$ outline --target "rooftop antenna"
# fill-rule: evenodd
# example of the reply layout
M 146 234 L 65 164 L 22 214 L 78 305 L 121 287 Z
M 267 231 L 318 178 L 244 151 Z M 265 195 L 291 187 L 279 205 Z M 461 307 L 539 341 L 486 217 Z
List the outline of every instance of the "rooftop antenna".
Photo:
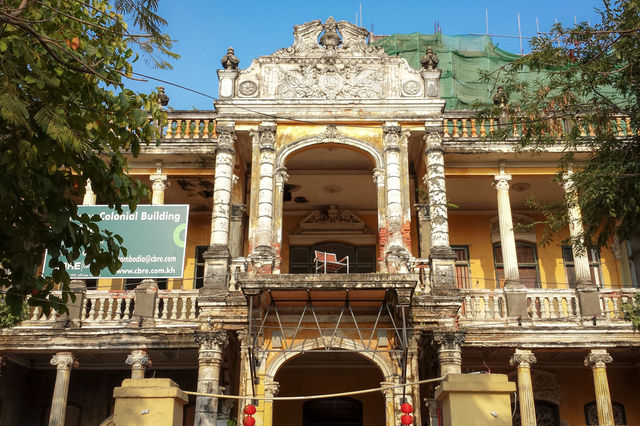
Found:
M 539 35 L 540 33 L 539 28 L 539 24 L 538 17 L 536 17 L 536 24 L 537 34 Z
M 489 25 L 488 14 L 488 10 L 489 9 L 485 8 L 485 12 L 486 28 L 486 34 L 489 35 Z
M 356 16 L 355 23 L 357 27 L 358 25 L 358 21 L 359 23 L 358 18 L 358 11 L 356 11 L 355 18 Z
M 360 27 L 364 26 L 363 25 L 362 7 L 362 2 L 359 3 L 360 9 Z
M 523 55 L 522 35 L 521 32 L 520 15 L 518 11 L 517 16 L 518 24 L 518 28 L 520 43 L 520 54 Z

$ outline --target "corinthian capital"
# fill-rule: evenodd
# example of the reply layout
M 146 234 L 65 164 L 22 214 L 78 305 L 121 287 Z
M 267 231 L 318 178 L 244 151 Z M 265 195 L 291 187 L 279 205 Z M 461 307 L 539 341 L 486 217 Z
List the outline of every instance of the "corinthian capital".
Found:
M 58 370 L 68 370 L 72 368 L 77 368 L 79 365 L 77 361 L 71 352 L 59 352 L 54 355 L 51 359 L 50 364 L 56 366 Z
M 207 350 L 222 351 L 226 346 L 228 342 L 228 335 L 226 330 L 219 329 L 221 330 L 205 331 L 196 331 L 194 334 L 194 338 L 195 342 L 199 344 L 203 349 Z
M 276 396 L 279 392 L 280 388 L 280 386 L 279 382 L 267 382 L 264 384 L 265 396 L 268 398 L 272 398 Z
M 507 174 L 501 173 L 497 175 L 494 175 L 494 180 L 493 184 L 495 189 L 498 190 L 508 190 L 509 188 L 509 182 L 512 178 L 512 176 Z
M 612 362 L 613 360 L 611 356 L 605 349 L 592 349 L 588 356 L 584 359 L 584 365 L 591 368 L 605 368 L 607 364 Z
M 533 353 L 529 350 L 516 349 L 515 353 L 510 359 L 509 363 L 513 366 L 515 365 L 519 367 L 530 368 L 532 364 L 536 363 L 537 360 Z
M 459 349 L 465 340 L 465 332 L 435 332 L 433 338 L 432 344 L 436 347 L 440 347 L 444 349 L 454 350 Z
M 272 151 L 275 150 L 276 134 L 276 127 L 275 123 L 268 122 L 264 122 L 259 125 L 258 129 L 260 150 L 268 150 Z
M 398 123 L 394 122 L 388 122 L 383 126 L 384 150 L 400 150 L 400 141 L 403 136 L 401 127 Z
M 233 154 L 235 152 L 233 147 L 236 139 L 235 128 L 234 124 L 218 124 L 216 128 L 216 132 L 218 137 L 218 146 L 215 151 L 223 151 L 228 152 Z

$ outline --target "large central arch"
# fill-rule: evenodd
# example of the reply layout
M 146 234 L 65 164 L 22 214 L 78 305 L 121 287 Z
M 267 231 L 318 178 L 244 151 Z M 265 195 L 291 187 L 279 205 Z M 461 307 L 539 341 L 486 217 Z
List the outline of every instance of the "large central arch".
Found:
M 315 339 L 304 345 L 299 345 L 296 351 L 279 354 L 269 365 L 267 376 L 274 382 L 279 383 L 280 396 L 295 396 L 333 393 L 380 387 L 380 383 L 393 378 L 393 365 L 381 354 L 370 354 L 353 350 L 355 342 L 345 338 L 333 346 L 348 348 L 342 351 L 308 350 L 319 343 Z M 352 395 L 347 398 L 338 397 L 320 400 L 298 401 L 276 401 L 273 406 L 273 424 L 284 426 L 313 426 L 321 424 L 383 426 L 387 424 L 387 410 L 385 396 L 380 391 L 362 394 Z

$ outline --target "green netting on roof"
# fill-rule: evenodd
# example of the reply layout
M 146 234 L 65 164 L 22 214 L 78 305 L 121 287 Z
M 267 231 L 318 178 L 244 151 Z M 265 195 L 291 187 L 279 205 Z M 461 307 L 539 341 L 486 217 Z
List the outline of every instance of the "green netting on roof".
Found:
M 436 53 L 440 61 L 438 68 L 442 70 L 441 83 L 441 93 L 446 102 L 446 109 L 450 110 L 461 109 L 469 109 L 475 101 L 489 103 L 495 89 L 492 84 L 480 82 L 478 70 L 493 71 L 519 56 L 498 48 L 493 44 L 489 36 L 481 35 L 462 35 L 450 36 L 439 34 L 414 34 L 395 34 L 376 41 L 374 44 L 382 47 L 388 55 L 404 57 L 411 67 L 417 70 L 421 69 L 420 59 L 425 53 L 427 47 L 432 47 Z M 536 76 L 532 75 L 521 77 L 533 80 Z

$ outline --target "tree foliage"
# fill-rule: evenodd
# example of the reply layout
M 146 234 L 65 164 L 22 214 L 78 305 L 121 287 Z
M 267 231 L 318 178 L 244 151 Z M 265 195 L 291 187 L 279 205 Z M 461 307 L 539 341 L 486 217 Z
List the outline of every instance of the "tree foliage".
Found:
M 564 163 L 575 161 L 579 165 L 573 177 L 586 227 L 585 234 L 587 241 L 603 246 L 615 232 L 622 238 L 627 238 L 637 232 L 640 222 L 640 198 L 633 196 L 640 191 L 640 139 L 636 130 L 631 138 L 620 138 L 617 117 L 622 128 L 626 130 L 625 116 L 629 118 L 632 129 L 640 128 L 640 59 L 637 54 L 640 49 L 640 1 L 605 1 L 600 14 L 602 21 L 594 24 L 583 22 L 569 28 L 557 23 L 549 33 L 535 37 L 532 42 L 532 52 L 514 61 L 499 72 L 485 76 L 503 86 L 511 101 L 507 106 L 508 123 L 518 125 L 521 129 L 520 149 L 538 150 L 557 145 L 560 138 L 565 147 Z M 520 77 L 525 73 L 537 73 L 537 79 L 526 81 Z M 510 125 L 503 127 L 504 136 L 510 136 L 512 129 Z M 501 107 L 497 106 L 486 114 L 502 113 Z
M 157 94 L 135 93 L 124 86 L 123 81 L 131 75 L 136 45 L 150 55 L 164 55 L 172 45 L 170 39 L 158 30 L 163 21 L 153 13 L 157 5 L 154 0 L 120 0 L 115 3 L 148 33 L 132 34 L 127 28 L 126 19 L 105 0 L 61 0 L 50 2 L 35 0 L 8 0 L 0 2 L 0 170 L 0 286 L 6 293 L 6 303 L 18 315 L 25 297 L 30 295 L 29 304 L 62 310 L 68 299 L 69 279 L 64 263 L 77 259 L 82 250 L 86 253 L 86 262 L 94 273 L 104 268 L 114 271 L 122 264 L 117 258 L 126 252 L 121 237 L 100 231 L 96 223 L 100 218 L 77 214 L 77 205 L 88 179 L 101 202 L 120 210 L 122 205 L 134 206 L 148 194 L 143 184 L 127 175 L 126 153 L 138 154 L 141 146 L 155 139 L 156 129 L 149 119 L 163 121 L 163 113 L 157 102 Z M 36 276 L 46 248 L 52 256 L 52 277 Z M 63 289 L 62 298 L 50 294 L 57 284 Z M 160 59 L 155 64 L 165 65 Z
M 510 100 L 505 108 L 498 105 L 483 112 L 483 116 L 503 114 L 505 125 L 497 137 L 511 137 L 514 123 L 520 130 L 519 149 L 536 151 L 563 144 L 563 167 L 574 161 L 576 165 L 573 181 L 584 224 L 584 234 L 579 240 L 590 246 L 605 247 L 615 238 L 622 240 L 636 236 L 640 229 L 640 72 L 640 2 L 636 0 L 604 0 L 601 8 L 597 10 L 600 20 L 594 23 L 582 22 L 569 27 L 557 23 L 549 33 L 536 36 L 531 43 L 532 51 L 485 78 L 504 88 Z M 566 223 L 566 214 L 558 215 L 559 208 L 546 208 L 547 223 L 557 228 Z

